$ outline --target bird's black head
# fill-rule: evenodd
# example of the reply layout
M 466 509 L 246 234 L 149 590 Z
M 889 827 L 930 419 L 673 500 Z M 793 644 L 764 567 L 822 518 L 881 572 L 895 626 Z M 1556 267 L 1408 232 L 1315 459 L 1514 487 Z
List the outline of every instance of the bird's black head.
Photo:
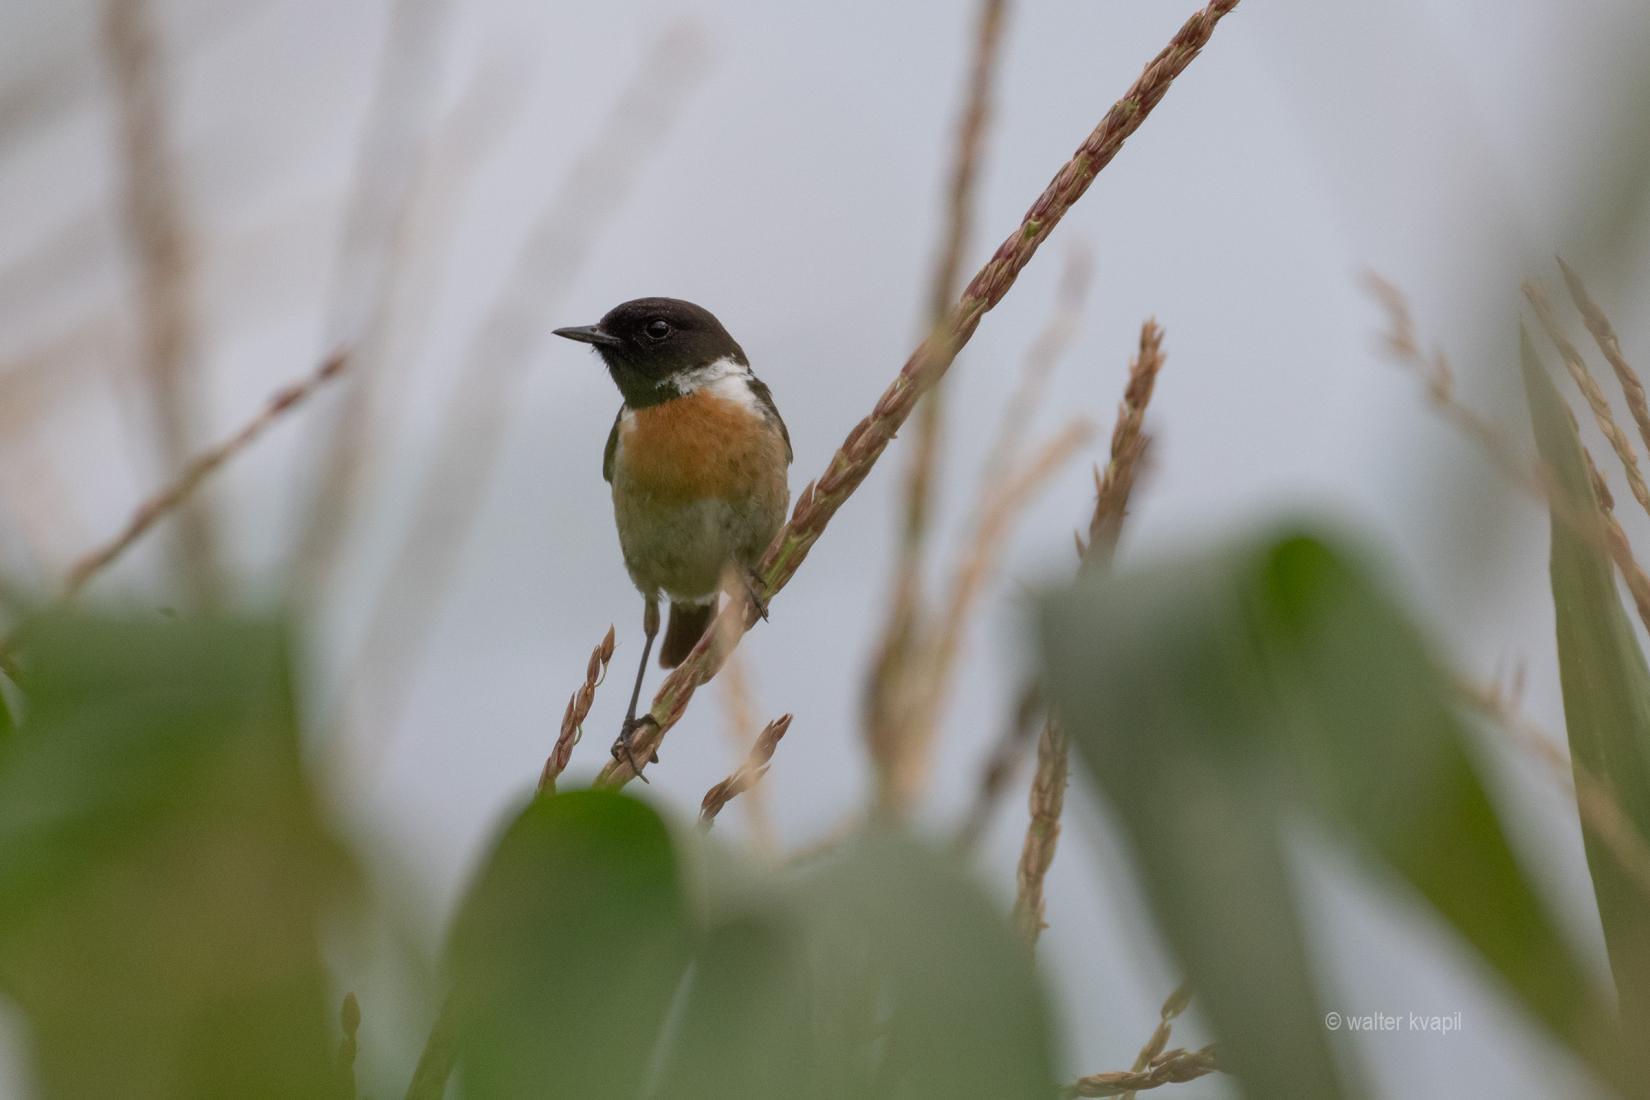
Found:
M 593 345 L 603 359 L 626 402 L 632 408 L 648 407 L 679 395 L 672 379 L 677 375 L 726 358 L 749 365 L 743 351 L 712 313 L 700 306 L 678 299 L 656 297 L 631 300 L 614 307 L 594 326 L 554 329 L 556 335 Z

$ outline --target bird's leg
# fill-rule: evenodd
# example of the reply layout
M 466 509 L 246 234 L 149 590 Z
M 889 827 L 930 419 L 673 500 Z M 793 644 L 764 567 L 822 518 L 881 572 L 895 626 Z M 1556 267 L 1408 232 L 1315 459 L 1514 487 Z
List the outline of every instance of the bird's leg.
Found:
M 622 755 L 634 774 L 639 778 L 646 779 L 631 752 L 631 739 L 639 724 L 636 718 L 636 711 L 649 657 L 660 626 L 660 609 L 657 595 L 645 596 L 644 621 L 644 645 L 626 715 L 619 737 L 613 748 L 613 755 L 616 760 Z

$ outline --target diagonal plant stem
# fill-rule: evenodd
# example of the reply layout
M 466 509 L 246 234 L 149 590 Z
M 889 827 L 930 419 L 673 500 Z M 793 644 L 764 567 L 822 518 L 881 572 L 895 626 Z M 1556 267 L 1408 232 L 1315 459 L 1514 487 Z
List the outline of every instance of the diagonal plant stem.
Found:
M 904 488 L 904 517 L 885 625 L 872 662 L 866 696 L 866 732 L 873 761 L 884 774 L 894 767 L 915 688 L 916 666 L 924 629 L 922 599 L 923 569 L 931 524 L 940 439 L 944 419 L 943 390 L 935 390 L 918 408 Z M 975 194 L 996 69 L 1001 56 L 1007 0 L 980 0 L 968 86 L 956 136 L 946 208 L 945 231 L 932 278 L 925 322 L 933 331 L 944 325 L 956 296 L 975 206 Z
M 1021 271 L 1065 215 L 1164 96 L 1174 79 L 1188 67 L 1212 36 L 1215 26 L 1238 5 L 1239 0 L 1213 0 L 1189 19 L 1059 171 L 1013 232 L 971 281 L 944 326 L 916 349 L 867 417 L 852 429 L 822 475 L 801 492 L 789 522 L 769 549 L 755 579 L 758 599 L 766 603 L 790 581 L 833 517 L 864 480 L 916 403 L 944 374 L 983 318 L 1010 290 Z M 686 710 L 696 689 L 714 676 L 725 649 L 711 641 L 722 632 L 713 629 L 664 682 L 656 694 L 645 723 L 632 739 L 631 757 L 647 760 Z M 620 787 L 636 776 L 628 760 L 616 760 L 602 771 L 598 783 Z M 734 601 L 721 614 L 742 617 L 732 634 L 737 637 L 754 625 L 755 615 Z
M 1193 1051 L 1173 1050 L 1159 1056 L 1144 1070 L 1101 1073 L 1083 1077 L 1060 1091 L 1063 1098 L 1113 1097 L 1172 1084 L 1188 1082 L 1220 1070 L 1216 1047 L 1212 1045 Z
M 1558 262 L 1570 294 L 1588 329 L 1615 374 L 1622 389 L 1631 414 L 1646 448 L 1650 452 L 1650 406 L 1643 383 L 1623 354 L 1619 340 L 1607 316 L 1591 297 L 1579 275 L 1560 257 Z
M 1646 484 L 1631 443 L 1616 421 L 1608 399 L 1587 366 L 1579 351 L 1562 330 L 1540 285 L 1532 281 L 1524 284 L 1524 292 L 1540 324 L 1559 353 L 1567 371 L 1575 382 L 1596 422 L 1620 462 L 1633 497 L 1646 512 L 1650 514 L 1650 488 Z
M 582 737 L 584 722 L 592 706 L 597 689 L 604 680 L 615 649 L 616 639 L 615 628 L 611 625 L 601 642 L 594 648 L 588 661 L 584 680 L 568 701 L 557 740 L 543 767 L 537 788 L 539 794 L 554 794 L 556 781 L 568 765 L 574 748 Z
M 1191 991 L 1188 985 L 1182 984 L 1173 991 L 1161 1006 L 1159 1020 L 1153 1032 L 1138 1054 L 1131 1068 L 1133 1072 L 1138 1073 L 1148 1070 L 1162 1055 L 1172 1032 L 1173 1023 L 1185 1010 L 1191 1000 Z M 1123 1100 L 1133 1100 L 1136 1090 L 1131 1090 L 1123 1094 Z
M 61 600 L 74 599 L 89 581 L 130 548 L 159 521 L 180 507 L 211 475 L 261 437 L 267 429 L 345 370 L 349 360 L 342 352 L 326 361 L 307 377 L 272 394 L 261 411 L 228 438 L 187 460 L 177 479 L 144 501 L 134 510 L 121 530 L 101 545 L 81 556 L 71 567 L 65 579 Z M 8 656 L 17 641 L 17 631 L 0 637 L 0 665 L 11 674 L 15 669 Z
M 141 504 L 133 513 L 124 528 L 106 543 L 82 556 L 69 570 L 63 595 L 67 598 L 76 595 L 90 579 L 126 550 L 164 516 L 182 506 L 202 483 L 227 462 L 248 447 L 279 419 L 344 371 L 348 361 L 346 355 L 338 354 L 327 360 L 308 377 L 274 393 L 260 412 L 233 435 L 188 460 L 176 480 Z
M 710 789 L 702 800 L 700 819 L 703 826 L 708 829 L 724 806 L 735 797 L 753 789 L 764 776 L 778 744 L 790 727 L 794 716 L 785 714 L 767 724 L 753 742 L 747 756 L 733 773 Z
M 1062 469 L 1092 435 L 1092 425 L 1075 419 L 1009 474 L 988 489 L 976 525 L 953 572 L 943 607 L 936 611 L 931 635 L 913 664 L 912 704 L 904 716 L 905 728 L 886 767 L 879 793 L 880 808 L 894 813 L 917 802 L 930 771 L 942 723 L 941 718 L 968 630 L 969 619 L 1003 552 L 1015 522 L 1051 478 Z

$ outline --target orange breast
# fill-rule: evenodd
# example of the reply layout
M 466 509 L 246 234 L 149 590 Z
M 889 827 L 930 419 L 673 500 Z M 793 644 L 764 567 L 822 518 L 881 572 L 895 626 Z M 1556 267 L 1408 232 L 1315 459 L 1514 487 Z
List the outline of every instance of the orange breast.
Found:
M 778 477 L 782 487 L 786 463 L 783 445 L 776 430 L 758 412 L 705 390 L 630 413 L 621 423 L 618 449 L 615 459 L 615 490 L 621 482 L 665 500 L 730 499 L 765 490 Z

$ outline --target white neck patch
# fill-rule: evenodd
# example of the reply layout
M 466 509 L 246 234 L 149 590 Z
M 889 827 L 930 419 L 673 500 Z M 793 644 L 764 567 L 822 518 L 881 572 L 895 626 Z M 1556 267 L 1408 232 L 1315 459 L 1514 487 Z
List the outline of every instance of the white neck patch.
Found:
M 765 418 L 768 414 L 757 398 L 750 384 L 754 376 L 749 366 L 725 356 L 701 367 L 675 374 L 665 384 L 678 396 L 683 397 L 702 392 L 739 406 L 748 412 Z M 628 421 L 635 413 L 628 405 L 621 410 L 620 421 Z
M 729 396 L 734 389 L 743 392 L 746 388 L 742 383 L 751 377 L 750 367 L 729 357 L 723 357 L 703 366 L 678 373 L 671 380 L 676 390 L 684 396 L 708 389 L 716 391 L 720 395 Z M 730 381 L 740 383 L 736 386 L 725 385 Z

